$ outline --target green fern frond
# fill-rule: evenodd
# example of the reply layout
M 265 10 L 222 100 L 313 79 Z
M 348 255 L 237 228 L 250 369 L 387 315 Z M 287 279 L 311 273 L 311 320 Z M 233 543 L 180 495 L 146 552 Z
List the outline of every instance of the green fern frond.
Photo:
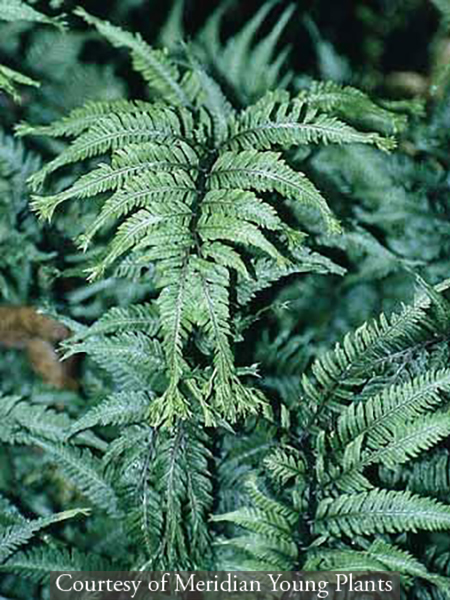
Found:
M 380 438 L 399 427 L 407 421 L 418 417 L 444 401 L 441 394 L 450 391 L 450 371 L 444 369 L 435 372 L 429 371 L 423 375 L 403 384 L 384 388 L 382 392 L 364 402 L 350 405 L 340 416 L 337 423 L 337 434 L 340 442 L 343 446 L 360 435 L 364 435 L 368 446 L 374 448 L 378 446 Z
M 299 99 L 307 101 L 326 113 L 336 114 L 355 123 L 365 123 L 378 130 L 391 132 L 395 134 L 404 130 L 407 124 L 407 120 L 404 114 L 395 114 L 374 101 L 362 91 L 351 86 L 343 86 L 330 80 L 326 82 L 313 82 L 307 89 L 300 92 Z
M 64 21 L 60 18 L 52 18 L 40 12 L 22 0 L 0 0 L 0 20 L 13 22 L 20 21 L 28 21 L 36 23 L 50 24 L 62 28 L 64 25 Z
M 285 87 L 292 79 L 292 74 L 286 67 L 289 48 L 277 49 L 278 43 L 294 11 L 294 6 L 287 6 L 279 16 L 277 22 L 263 39 L 256 41 L 260 30 L 278 2 L 266 2 L 242 28 L 239 32 L 222 43 L 220 37 L 223 17 L 226 12 L 227 6 L 224 2 L 210 18 L 195 40 L 195 45 L 200 48 L 213 64 L 214 68 L 219 74 L 239 95 L 240 100 L 244 103 L 258 98 L 268 90 L 277 87 Z M 245 75 L 250 72 L 254 73 L 255 77 L 250 78 Z
M 84 516 L 88 516 L 90 512 L 87 508 L 79 508 L 53 514 L 47 517 L 43 517 L 32 520 L 24 520 L 19 523 L 9 526 L 0 529 L 0 563 L 5 561 L 22 546 L 28 542 L 38 533 L 42 530 L 56 523 L 74 518 L 80 515 Z
M 433 302 L 428 295 L 419 294 L 414 302 L 404 308 L 402 312 L 392 315 L 389 320 L 382 314 L 377 321 L 370 324 L 366 323 L 351 334 L 347 334 L 343 342 L 336 345 L 335 349 L 316 360 L 312 367 L 313 379 L 307 376 L 303 377 L 303 386 L 306 396 L 313 406 L 329 408 L 351 397 L 351 390 L 361 385 L 366 370 L 372 371 L 377 364 L 381 368 L 398 353 L 399 354 L 410 346 L 418 343 L 428 337 L 430 329 L 438 330 L 437 325 L 432 323 L 427 315 Z M 449 282 L 442 282 L 438 291 L 446 290 Z
M 21 21 L 27 21 L 32 23 L 47 24 L 55 26 L 62 30 L 65 28 L 65 22 L 63 17 L 50 17 L 39 11 L 22 0 L 0 0 L 0 21 L 5 21 L 15 23 Z M 21 98 L 16 86 L 23 85 L 38 87 L 39 83 L 33 79 L 6 66 L 0 64 L 0 90 L 10 94 L 15 101 L 20 102 Z
M 293 479 L 295 482 L 302 479 L 305 474 L 305 464 L 301 455 L 294 449 L 287 449 L 277 448 L 264 459 L 264 464 L 269 471 L 271 476 L 284 485 L 285 485 Z
M 433 531 L 447 529 L 450 525 L 450 508 L 446 505 L 429 498 L 414 495 L 407 491 L 401 492 L 376 489 L 366 492 L 342 495 L 335 499 L 325 499 L 319 505 L 315 522 L 315 530 L 320 534 L 326 536 L 332 535 L 336 536 L 369 535 L 375 533 L 392 533 L 406 531 L 415 531 L 419 529 Z
M 35 190 L 43 184 L 47 176 L 63 166 L 111 151 L 117 150 L 112 161 L 112 169 L 108 169 L 106 164 L 100 172 L 98 181 L 90 174 L 84 176 L 75 188 L 76 195 L 84 192 L 85 196 L 112 189 L 123 179 L 118 179 L 122 168 L 124 176 L 134 173 L 139 170 L 138 165 L 146 159 L 156 167 L 159 155 L 154 153 L 155 147 L 150 146 L 146 153 L 138 145 L 136 149 L 128 145 L 149 142 L 155 140 L 161 143 L 168 142 L 183 141 L 183 126 L 191 127 L 190 123 L 180 117 L 180 112 L 176 113 L 169 108 L 154 106 L 152 110 L 138 113 L 116 113 L 100 118 L 56 158 L 46 164 L 44 168 L 29 179 L 32 186 Z M 107 174 L 112 180 L 112 187 L 103 187 L 103 179 L 108 180 Z M 85 192 L 82 185 L 86 180 L 91 186 Z M 183 161 L 175 158 L 176 162 L 183 166 Z M 134 164 L 130 166 L 129 161 L 134 159 Z M 159 160 L 164 164 L 165 160 Z M 62 192 L 64 198 L 66 192 Z M 119 172 L 115 173 L 116 168 Z M 141 169 L 145 168 L 144 164 Z
M 84 553 L 74 548 L 70 550 L 65 548 L 47 546 L 43 547 L 38 546 L 28 551 L 17 552 L 11 556 L 2 564 L 0 564 L 0 572 L 15 574 L 21 577 L 25 577 L 31 582 L 40 584 L 49 582 L 52 571 L 70 571 L 75 569 L 81 571 L 90 571 L 94 569 L 101 571 L 111 571 L 112 567 L 110 562 L 91 553 Z
M 400 484 L 405 486 L 414 493 L 435 497 L 441 500 L 445 501 L 447 497 L 450 484 L 450 458 L 446 449 L 439 449 L 414 461 L 409 465 L 387 470 L 383 470 L 381 474 L 384 484 L 391 486 Z
M 118 500 L 115 492 L 113 488 L 102 472 L 101 463 L 88 449 L 82 449 L 66 445 L 53 443 L 39 438 L 34 438 L 35 445 L 41 448 L 47 453 L 49 457 L 54 463 L 65 475 L 92 503 L 108 513 L 112 516 L 117 516 L 119 511 L 118 506 Z
M 438 579 L 427 570 L 426 566 L 419 561 L 410 553 L 381 539 L 377 539 L 365 550 L 354 550 L 347 548 L 335 550 L 331 549 L 321 549 L 314 551 L 305 568 L 309 570 L 338 570 L 359 571 L 363 570 L 376 571 L 389 570 L 398 572 L 407 577 L 417 577 L 434 582 Z
M 167 101 L 173 104 L 189 105 L 189 101 L 183 88 L 178 69 L 163 50 L 155 50 L 148 45 L 139 34 L 130 34 L 119 27 L 94 17 L 81 8 L 76 8 L 75 13 L 97 29 L 102 36 L 110 42 L 114 47 L 130 49 L 134 69 L 142 75 L 147 83 L 152 94 L 158 97 L 162 97 Z
M 213 522 L 228 522 L 243 528 L 252 533 L 251 534 L 220 541 L 220 547 L 229 546 L 236 551 L 244 551 L 244 565 L 250 559 L 257 570 L 264 569 L 264 565 L 273 565 L 273 568 L 286 569 L 291 570 L 298 556 L 298 551 L 292 535 L 299 516 L 294 510 L 270 498 L 259 490 L 253 478 L 247 481 L 247 490 L 256 508 L 243 507 L 235 511 L 213 516 Z
M 340 227 L 323 197 L 311 182 L 302 173 L 292 170 L 281 158 L 281 154 L 274 152 L 259 152 L 252 149 L 240 152 L 225 152 L 217 161 L 212 168 L 208 183 L 211 189 L 246 189 L 264 192 L 277 192 L 286 197 L 298 201 L 318 210 L 323 218 L 330 233 L 340 233 Z
M 0 396 L 0 440 L 6 444 L 15 444 L 34 445 L 36 435 L 51 442 L 63 442 L 65 438 L 65 432 L 72 422 L 66 413 L 59 413 L 52 409 L 38 404 L 34 404 L 18 397 Z M 104 443 L 91 433 L 77 437 L 73 440 L 75 444 L 89 445 L 95 448 L 104 449 Z
M 256 103 L 244 111 L 232 125 L 229 138 L 226 142 L 226 148 L 249 150 L 247 149 L 268 150 L 276 144 L 284 148 L 288 148 L 294 145 L 302 145 L 323 143 L 344 144 L 355 143 L 372 144 L 383 150 L 389 151 L 395 147 L 395 141 L 375 133 L 363 133 L 336 118 L 320 111 L 322 105 L 313 97 L 306 96 L 302 99 L 295 98 L 291 100 L 287 92 L 270 92 Z
M 33 79 L 3 65 L 0 65 L 0 89 L 10 95 L 15 101 L 20 101 L 21 97 L 20 94 L 16 88 L 17 85 L 24 85 L 38 87 L 39 83 Z
M 160 433 L 155 440 L 154 459 L 148 465 L 148 481 L 144 485 L 143 495 L 135 512 L 136 523 L 142 523 L 144 537 L 148 530 L 149 538 L 149 546 L 145 568 L 171 569 L 175 563 L 186 569 L 196 568 L 210 552 L 210 536 L 207 525 L 207 520 L 211 505 L 211 482 L 207 472 L 207 464 L 210 459 L 207 436 L 202 432 L 194 429 L 190 424 L 180 424 L 169 433 Z M 148 528 L 156 528 L 160 533 L 155 537 Z M 157 503 L 152 514 L 151 509 L 153 502 Z M 158 515 L 162 515 L 162 521 L 158 521 Z
M 150 420 L 155 424 L 172 424 L 177 417 L 187 418 L 200 409 L 209 425 L 224 416 L 232 422 L 244 415 L 262 410 L 267 403 L 260 391 L 243 384 L 235 362 L 233 344 L 236 336 L 233 325 L 231 288 L 236 272 L 251 283 L 253 272 L 256 276 L 251 295 L 287 275 L 313 270 L 339 270 L 328 261 L 300 249 L 306 235 L 288 221 L 291 207 L 298 203 L 319 216 L 330 234 L 340 232 L 340 226 L 323 196 L 308 177 L 287 164 L 276 148 L 316 144 L 367 143 L 388 150 L 392 142 L 376 133 L 362 133 L 334 117 L 318 111 L 313 102 L 292 99 L 287 92 L 272 93 L 242 112 L 237 112 L 190 48 L 185 51 L 186 64 L 175 63 L 166 52 L 151 49 L 141 38 L 91 16 L 80 9 L 76 12 L 101 32 L 113 45 L 130 49 L 135 64 L 158 97 L 158 103 L 125 102 L 89 104 L 53 125 L 41 127 L 20 126 L 19 133 L 76 138 L 55 158 L 29 180 L 35 190 L 60 168 L 99 156 L 107 158 L 68 187 L 50 195 L 33 197 L 33 206 L 42 218 L 51 219 L 57 206 L 69 200 L 97 198 L 100 211 L 94 213 L 77 242 L 84 250 L 106 232 L 106 243 L 93 266 L 87 270 L 90 280 L 103 277 L 109 268 L 132 255 L 142 264 L 155 264 L 156 311 L 162 327 L 146 345 L 160 360 L 159 343 L 164 351 L 166 387 L 149 405 Z M 76 351 L 90 351 L 97 343 L 97 357 L 117 382 L 121 369 L 104 359 L 119 345 L 137 345 L 136 357 L 145 344 L 142 336 L 122 333 L 113 339 L 76 344 Z M 245 50 L 268 12 L 263 8 L 239 38 L 234 53 Z M 200 376 L 193 361 L 187 360 L 187 348 L 194 339 L 208 364 Z M 269 41 L 255 48 L 255 60 L 267 60 L 283 27 L 279 26 Z M 137 389 L 126 372 L 121 383 Z M 284 14 L 282 26 L 291 11 L 290 7 Z M 281 199 L 289 201 L 278 208 Z
M 70 349 L 73 344 L 81 342 L 93 336 L 103 336 L 110 333 L 129 332 L 143 332 L 152 337 L 157 334 L 159 327 L 159 319 L 154 307 L 150 302 L 124 307 L 114 307 L 109 310 L 103 315 L 92 325 L 81 332 L 73 334 L 65 345 L 67 349 L 66 355 L 71 356 Z
M 98 426 L 115 425 L 127 425 L 142 422 L 146 416 L 150 399 L 148 394 L 142 391 L 128 392 L 117 393 L 109 396 L 91 409 L 77 421 L 72 425 L 69 431 L 69 435 L 72 436 L 80 431 Z

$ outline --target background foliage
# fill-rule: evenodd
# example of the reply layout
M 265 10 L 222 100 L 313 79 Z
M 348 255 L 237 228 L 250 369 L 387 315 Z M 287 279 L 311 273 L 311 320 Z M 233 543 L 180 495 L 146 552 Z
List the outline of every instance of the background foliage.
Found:
M 405 595 L 435 599 L 447 594 L 450 573 L 449 350 L 449 108 L 450 5 L 445 1 L 389 1 L 201 3 L 195 0 L 161 3 L 137 0 L 102 3 L 0 1 L 0 365 L 0 592 L 4 598 L 46 598 L 49 571 L 71 569 L 390 569 L 402 572 Z

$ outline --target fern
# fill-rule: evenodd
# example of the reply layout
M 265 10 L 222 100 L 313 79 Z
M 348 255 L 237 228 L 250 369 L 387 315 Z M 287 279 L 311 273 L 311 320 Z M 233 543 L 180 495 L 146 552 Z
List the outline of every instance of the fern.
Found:
M 237 564 L 254 569 L 293 569 L 295 564 L 307 569 L 381 570 L 385 568 L 397 570 L 411 578 L 422 578 L 441 589 L 448 586 L 448 580 L 440 574 L 428 570 L 425 564 L 400 546 L 394 534 L 421 531 L 446 531 L 449 527 L 450 505 L 435 499 L 429 490 L 438 489 L 436 477 L 442 476 L 441 485 L 446 486 L 447 477 L 431 470 L 421 485 L 418 480 L 424 468 L 416 460 L 449 437 L 448 402 L 448 373 L 446 369 L 427 368 L 424 373 L 414 371 L 414 350 L 448 343 L 441 333 L 444 315 L 448 315 L 448 304 L 442 293 L 448 288 L 445 282 L 436 288 L 422 287 L 414 302 L 389 319 L 383 316 L 372 324 L 365 324 L 332 351 L 317 359 L 310 368 L 315 376 L 304 379 L 305 394 L 298 407 L 292 407 L 299 418 L 297 432 L 269 452 L 263 463 L 275 485 L 262 496 L 253 489 L 247 498 L 248 506 L 214 517 L 244 529 L 246 534 L 226 539 L 224 547 L 231 545 L 240 556 Z M 446 456 L 437 453 L 435 469 L 446 469 Z M 403 362 L 405 382 L 397 383 L 398 363 Z M 296 544 L 298 555 L 288 558 L 288 542 Z M 400 476 L 402 482 L 415 491 L 389 488 L 400 483 Z M 229 565 L 229 554 L 221 549 L 222 565 Z M 279 501 L 273 498 L 281 488 L 284 492 Z M 276 560 L 276 554 L 282 549 L 283 560 Z M 307 402 L 309 410 L 301 405 Z
M 21 518 L 17 523 L 4 527 L 0 530 L 1 540 L 0 559 L 2 562 L 9 558 L 21 546 L 27 543 L 29 540 L 43 529 L 55 523 L 81 515 L 87 516 L 89 513 L 88 509 L 74 509 L 60 513 L 56 513 L 48 517 L 43 517 L 32 520 L 28 520 Z
M 122 0 L 89 8 L 106 16 L 104 21 L 78 7 L 67 20 L 58 14 L 65 2 L 0 1 L 0 87 L 8 93 L 1 98 L 0 177 L 0 596 L 44 599 L 51 571 L 94 570 L 316 570 L 397 571 L 402 575 L 402 595 L 413 600 L 442 600 L 449 586 L 449 342 L 448 258 L 449 126 L 446 27 L 444 2 L 433 2 L 443 16 L 442 28 L 421 2 L 344 2 L 338 11 L 352 31 L 351 44 L 344 40 L 326 3 L 319 0 L 309 9 L 268 0 L 256 8 L 219 3 L 217 8 L 175 0 L 159 13 L 154 2 Z M 69 375 L 70 388 L 56 389 L 59 379 L 43 376 L 48 365 Z M 412 100 L 393 89 L 399 81 L 414 81 Z M 420 56 L 406 44 L 418 46 L 429 33 L 430 45 Z M 403 74 L 384 72 L 398 64 L 400 45 Z M 44 321 L 62 334 L 43 332 Z M 147 24 L 145 32 L 130 32 L 140 22 Z
M 294 267 L 301 255 L 293 251 L 304 235 L 286 223 L 276 205 L 284 198 L 316 210 L 330 232 L 339 231 L 339 226 L 321 193 L 304 174 L 292 168 L 271 148 L 314 143 L 371 143 L 386 150 L 392 147 L 391 141 L 375 133 L 363 133 L 315 108 L 314 103 L 290 97 L 288 93 L 269 94 L 248 109 L 238 113 L 225 102 L 217 85 L 195 62 L 183 72 L 163 51 L 152 49 L 139 37 L 78 11 L 80 15 L 116 46 L 129 48 L 134 67 L 143 76 L 156 103 L 91 104 L 54 125 L 38 128 L 35 132 L 55 136 L 76 136 L 72 144 L 31 179 L 36 188 L 52 173 L 63 166 L 96 156 L 109 155 L 110 162 L 101 164 L 66 189 L 50 196 L 34 196 L 34 206 L 42 217 L 50 218 L 58 205 L 73 198 L 89 198 L 108 193 L 101 210 L 78 242 L 85 249 L 107 227 L 113 231 L 103 257 L 89 272 L 91 278 L 102 277 L 107 269 L 128 254 L 143 253 L 139 261 L 153 261 L 156 266 L 156 284 L 160 291 L 154 306 L 161 321 L 161 329 L 154 342 L 161 341 L 165 354 L 167 390 L 149 405 L 153 424 L 172 424 L 177 417 L 189 417 L 195 404 L 200 407 L 207 422 L 212 423 L 222 416 L 232 421 L 249 412 L 256 412 L 266 403 L 260 392 L 241 383 L 233 357 L 230 300 L 231 278 L 237 273 L 248 278 L 247 261 L 254 262 L 259 255 L 266 256 L 274 265 Z M 186 360 L 185 349 L 192 337 L 199 334 L 205 337 L 209 366 L 202 377 L 189 375 L 195 367 Z M 266 196 L 278 194 L 279 200 L 275 205 Z M 33 133 L 33 127 L 21 127 L 21 133 Z M 198 82 L 194 89 L 189 82 L 193 77 Z

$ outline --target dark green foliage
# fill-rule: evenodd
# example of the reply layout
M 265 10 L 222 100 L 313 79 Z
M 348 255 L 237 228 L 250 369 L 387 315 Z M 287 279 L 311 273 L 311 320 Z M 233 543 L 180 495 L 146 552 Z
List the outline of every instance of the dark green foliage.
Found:
M 50 570 L 338 569 L 399 571 L 408 597 L 441 599 L 449 584 L 450 517 L 450 358 L 448 332 L 450 323 L 448 210 L 450 117 L 447 74 L 430 77 L 427 98 L 390 98 L 376 44 L 386 43 L 422 13 L 415 2 L 370 10 L 353 2 L 354 20 L 363 23 L 368 45 L 355 66 L 336 49 L 321 1 L 303 17 L 298 7 L 267 1 L 242 14 L 225 3 L 189 22 L 195 2 L 174 1 L 148 31 L 130 33 L 155 4 L 130 0 L 89 7 L 62 14 L 66 3 L 5 2 L 0 49 L 2 62 L 33 80 L 0 67 L 3 112 L 0 116 L 0 294 L 2 306 L 37 306 L 71 331 L 57 347 L 59 356 L 76 361 L 76 389 L 54 389 L 36 376 L 5 324 L 0 323 L 0 547 L 0 595 L 43 599 Z M 294 53 L 297 35 L 310 44 L 309 68 L 300 71 Z M 443 16 L 433 43 L 445 38 L 446 3 L 434 3 Z M 379 26 L 384 9 L 393 17 L 387 27 Z

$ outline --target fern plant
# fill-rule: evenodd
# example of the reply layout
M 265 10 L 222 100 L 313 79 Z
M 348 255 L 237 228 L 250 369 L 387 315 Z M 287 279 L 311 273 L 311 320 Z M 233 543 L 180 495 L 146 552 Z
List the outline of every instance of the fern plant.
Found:
M 94 103 L 75 111 L 60 122 L 39 128 L 21 125 L 20 133 L 75 137 L 73 142 L 29 181 L 37 189 L 58 169 L 83 160 L 106 155 L 110 161 L 98 165 L 67 188 L 51 195 L 34 197 L 34 207 L 43 218 L 50 218 L 61 203 L 73 199 L 87 199 L 100 196 L 101 207 L 77 242 L 85 250 L 94 238 L 109 228 L 110 233 L 101 256 L 89 270 L 90 279 L 101 277 L 110 266 L 129 254 L 140 264 L 155 263 L 155 286 L 160 292 L 153 303 L 161 326 L 155 340 L 161 343 L 165 353 L 166 390 L 148 406 L 153 425 L 172 424 L 177 417 L 185 418 L 200 410 L 207 424 L 216 424 L 221 417 L 233 422 L 240 416 L 257 411 L 267 403 L 258 390 L 243 384 L 233 356 L 231 314 L 232 281 L 245 282 L 260 265 L 273 281 L 304 268 L 299 250 L 305 236 L 298 226 L 292 226 L 283 214 L 297 204 L 313 211 L 331 234 L 339 231 L 339 226 L 321 193 L 302 172 L 292 168 L 282 157 L 282 151 L 294 146 L 322 143 L 365 143 L 388 151 L 394 143 L 380 134 L 360 132 L 325 111 L 325 99 L 316 108 L 313 97 L 292 98 L 287 92 L 271 92 L 241 112 L 234 109 L 215 82 L 188 52 L 186 65 L 177 65 L 162 51 L 152 49 L 140 38 L 78 10 L 80 15 L 116 46 L 130 48 L 135 68 L 142 74 L 156 102 Z M 186 356 L 185 348 L 196 337 L 199 348 L 201 369 Z
M 401 571 L 405 593 L 411 598 L 439 600 L 448 587 L 449 467 L 448 281 L 433 286 L 447 275 L 446 189 L 447 113 L 444 103 L 426 108 L 423 101 L 375 100 L 354 86 L 361 66 L 345 61 L 347 75 L 331 81 L 315 81 L 332 59 L 332 48 L 310 20 L 296 19 L 300 8 L 262 2 L 241 29 L 236 27 L 239 12 L 224 3 L 197 27 L 184 18 L 192 3 L 172 2 L 166 24 L 151 27 L 155 48 L 129 29 L 155 8 L 151 3 L 131 0 L 90 9 L 125 24 L 122 28 L 79 9 L 68 17 L 69 32 L 47 27 L 34 13 L 40 3 L 11 2 L 39 20 L 28 27 L 14 19 L 0 37 L 0 51 L 14 67 L 19 48 L 25 48 L 21 68 L 43 83 L 39 89 L 30 88 L 20 106 L 6 98 L 0 120 L 6 132 L 0 139 L 0 278 L 3 309 L 24 310 L 65 332 L 52 356 L 77 357 L 76 383 L 69 389 L 56 389 L 32 373 L 21 349 L 0 349 L 0 593 L 7 598 L 44 598 L 51 570 L 338 569 Z M 321 63 L 301 74 L 286 42 L 290 30 L 313 35 Z M 409 298 L 412 270 L 419 272 L 416 298 Z M 127 67 L 114 47 L 130 53 L 134 72 Z M 407 301 L 399 313 L 390 310 L 398 300 Z M 399 21 L 408 11 L 394 4 Z M 384 35 L 373 18 L 375 39 Z M 10 123 L 22 119 L 14 135 Z
M 213 517 L 215 521 L 232 523 L 245 533 L 221 542 L 223 565 L 228 568 L 290 570 L 300 568 L 308 570 L 397 570 L 404 576 L 403 583 L 409 588 L 418 577 L 444 590 L 449 588 L 445 570 L 428 568 L 426 555 L 414 556 L 415 532 L 449 530 L 450 505 L 435 498 L 440 485 L 445 485 L 447 462 L 440 445 L 449 435 L 448 391 L 449 386 L 447 322 L 450 306 L 443 295 L 449 284 L 447 280 L 435 289 L 428 286 L 418 294 L 414 302 L 389 318 L 383 315 L 371 323 L 366 323 L 314 362 L 302 385 L 303 392 L 291 412 L 292 423 L 277 446 L 265 454 L 264 469 L 270 478 L 265 483 L 265 492 L 258 487 L 254 477 L 248 480 L 248 506 Z

